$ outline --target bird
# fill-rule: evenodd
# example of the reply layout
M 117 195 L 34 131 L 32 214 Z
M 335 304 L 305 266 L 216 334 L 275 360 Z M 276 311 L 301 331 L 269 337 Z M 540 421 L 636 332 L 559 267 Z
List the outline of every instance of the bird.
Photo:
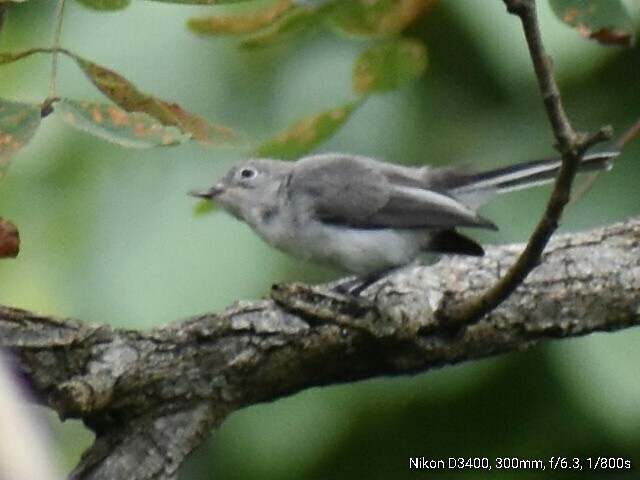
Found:
M 268 244 L 296 257 L 356 275 L 367 285 L 389 272 L 414 262 L 426 253 L 480 256 L 485 252 L 479 243 L 456 230 L 460 227 L 498 230 L 496 223 L 478 214 L 478 208 L 499 194 L 547 183 L 554 179 L 561 165 L 561 158 L 536 160 L 476 173 L 457 167 L 403 166 L 368 157 L 346 153 L 323 153 L 303 157 L 295 161 L 264 158 L 251 158 L 236 161 L 212 187 L 188 192 L 193 196 L 214 201 L 224 210 L 237 219 L 246 223 Z M 585 155 L 579 166 L 579 173 L 611 169 L 616 150 Z

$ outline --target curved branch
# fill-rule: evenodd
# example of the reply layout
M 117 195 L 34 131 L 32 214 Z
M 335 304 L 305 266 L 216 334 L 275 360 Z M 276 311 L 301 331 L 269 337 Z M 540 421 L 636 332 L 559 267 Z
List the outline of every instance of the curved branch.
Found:
M 585 151 L 595 144 L 611 138 L 613 130 L 609 127 L 604 127 L 592 134 L 580 134 L 575 132 L 563 107 L 558 86 L 553 71 L 551 57 L 547 54 L 542 41 L 536 10 L 536 0 L 504 0 L 507 10 L 520 18 L 523 30 L 547 115 L 559 150 L 562 155 L 562 164 L 555 181 L 554 187 L 542 217 L 532 233 L 526 246 L 502 278 L 497 279 L 490 288 L 470 300 L 442 313 L 443 318 L 453 323 L 468 324 L 478 320 L 508 298 L 539 263 L 542 254 L 552 235 L 557 229 L 565 207 L 569 203 L 572 185 Z
M 146 478 L 173 479 L 186 456 L 235 409 L 291 394 L 307 387 L 359 380 L 381 375 L 400 375 L 426 371 L 430 368 L 529 347 L 551 339 L 618 329 L 640 324 L 640 218 L 587 232 L 554 238 L 541 266 L 498 308 L 474 325 L 462 326 L 438 320 L 441 310 L 476 295 L 497 280 L 517 255 L 520 246 L 492 247 L 483 258 L 448 257 L 434 266 L 408 268 L 371 287 L 360 301 L 336 293 L 326 286 L 278 285 L 272 289 L 272 299 L 240 302 L 219 313 L 208 313 L 146 332 L 125 330 L 52 317 L 0 306 L 0 346 L 13 352 L 21 369 L 45 403 L 64 417 L 81 418 L 96 434 L 96 440 L 72 475 L 79 479 Z

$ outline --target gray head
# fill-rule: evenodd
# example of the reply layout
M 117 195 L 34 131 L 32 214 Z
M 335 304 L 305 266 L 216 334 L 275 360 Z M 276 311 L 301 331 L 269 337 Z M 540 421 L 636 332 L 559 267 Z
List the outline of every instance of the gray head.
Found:
M 188 193 L 193 196 L 213 200 L 228 212 L 237 218 L 249 222 L 264 209 L 272 208 L 273 204 L 277 199 L 276 194 L 293 168 L 293 163 L 278 160 L 264 159 L 246 159 L 235 162 L 218 182 L 208 189 Z

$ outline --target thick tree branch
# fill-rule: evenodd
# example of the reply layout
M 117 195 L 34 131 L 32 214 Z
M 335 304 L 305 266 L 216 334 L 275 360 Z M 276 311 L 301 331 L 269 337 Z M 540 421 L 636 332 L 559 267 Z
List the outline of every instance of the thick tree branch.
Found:
M 96 440 L 73 474 L 77 479 L 173 479 L 184 458 L 232 412 L 245 406 L 291 394 L 307 387 L 358 380 L 381 375 L 403 375 L 511 350 L 527 348 L 550 339 L 624 328 L 640 324 L 640 218 L 580 234 L 561 236 L 552 241 L 542 264 L 502 305 L 476 324 L 456 327 L 438 318 L 445 303 L 465 301 L 492 285 L 512 263 L 520 246 L 493 247 L 481 258 L 447 257 L 434 266 L 409 268 L 370 288 L 361 302 L 335 293 L 327 288 L 295 284 L 274 286 L 271 300 L 239 302 L 221 313 L 205 314 L 147 332 L 130 331 L 56 318 L 0 306 L 0 346 L 14 353 L 21 370 L 45 403 L 64 417 L 81 418 L 96 434 Z

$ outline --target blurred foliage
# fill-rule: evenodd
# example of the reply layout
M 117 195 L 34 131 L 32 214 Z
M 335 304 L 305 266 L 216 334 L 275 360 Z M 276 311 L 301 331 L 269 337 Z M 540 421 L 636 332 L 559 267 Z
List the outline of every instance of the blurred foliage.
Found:
M 364 52 L 356 61 L 353 73 L 353 89 L 361 95 L 394 90 L 423 73 L 427 63 L 426 48 L 420 40 L 393 38 L 412 25 L 435 0 L 353 0 L 312 2 L 289 0 L 278 0 L 256 11 L 240 14 L 189 19 L 188 25 L 195 32 L 203 35 L 252 34 L 241 43 L 246 47 L 264 46 L 294 31 L 301 32 L 318 23 L 332 26 L 334 30 L 348 36 L 384 39 Z M 50 95 L 42 104 L 42 117 L 54 111 L 54 104 L 59 103 L 65 119 L 73 126 L 124 147 L 163 146 L 181 143 L 191 138 L 212 146 L 222 146 L 235 136 L 229 127 L 210 124 L 203 118 L 188 112 L 178 105 L 142 92 L 123 75 L 59 46 L 57 35 L 52 47 L 0 53 L 0 64 L 7 64 L 40 52 L 50 53 L 54 58 Z M 585 36 L 606 43 L 632 44 L 633 35 L 629 32 L 632 22 L 620 0 L 610 0 L 606 5 L 600 0 L 551 0 L 551 5 L 558 18 L 575 27 Z M 332 136 L 349 116 L 356 104 L 352 103 L 300 120 L 287 131 L 257 150 L 257 154 L 294 158 L 307 153 Z M 97 88 L 131 116 L 111 106 L 54 97 L 57 78 L 56 60 L 60 53 L 73 59 Z M 6 159 L 31 138 L 34 129 L 25 137 L 23 122 L 15 122 L 16 132 L 6 129 L 13 123 L 10 115 L 4 125 L 5 137 L 19 134 L 23 142 L 0 142 L 0 159 Z M 114 0 L 78 0 L 82 5 L 97 10 L 120 10 L 129 6 L 130 1 Z M 11 109 L 14 103 L 0 99 L 0 113 Z M 201 4 L 236 3 L 220 1 L 186 1 L 177 3 Z M 177 127 L 178 132 L 165 127 Z
M 257 149 L 256 155 L 260 157 L 286 159 L 293 159 L 298 158 L 334 135 L 343 125 L 360 104 L 360 102 L 353 102 L 346 105 L 327 110 L 306 118 L 289 127 L 286 131 Z
M 34 112 L 44 117 L 59 110 L 66 121 L 74 127 L 124 147 L 144 147 L 173 145 L 192 139 L 209 146 L 225 146 L 236 136 L 228 127 L 209 123 L 204 119 L 185 110 L 177 104 L 168 102 L 142 92 L 122 75 L 65 49 L 55 46 L 51 48 L 33 48 L 0 54 L 0 65 L 23 59 L 35 53 L 63 54 L 74 60 L 91 82 L 114 103 L 104 105 L 93 102 L 73 100 L 50 95 L 40 106 L 23 104 L 19 112 L 14 112 L 16 103 L 0 99 L 0 119 L 3 123 L 4 138 L 18 137 L 19 142 L 0 141 L 0 160 L 14 153 L 32 137 L 40 122 L 33 120 Z M 56 86 L 56 74 L 52 74 L 52 87 Z
M 556 16 L 578 30 L 585 38 L 592 38 L 604 44 L 610 44 L 631 45 L 634 41 L 633 23 L 622 0 L 610 0 L 605 2 L 601 0 L 548 0 Z
M 284 16 L 291 17 L 295 16 L 297 12 L 303 11 L 303 8 L 294 8 L 292 0 L 281 0 L 268 5 L 266 8 L 241 15 L 212 16 L 193 18 L 189 19 L 188 26 L 195 32 L 203 35 L 238 34 L 242 34 L 256 32 L 261 30 L 267 26 L 281 20 Z
M 92 8 L 98 10 L 110 11 L 123 9 L 130 5 L 131 0 L 75 0 L 79 3 L 87 7 Z
M 15 258 L 19 252 L 19 233 L 15 225 L 11 221 L 0 218 L 0 259 L 7 258 Z
M 87 132 L 105 140 L 110 141 L 124 147 L 149 147 L 161 145 L 174 145 L 188 140 L 189 136 L 172 126 L 165 126 L 158 122 L 151 116 L 143 112 L 135 111 L 130 113 L 113 105 L 108 105 L 85 101 L 77 101 L 69 99 L 60 99 L 56 104 L 55 111 L 61 114 L 66 121 L 76 128 Z
M 501 0 L 483 2 L 365 1 L 213 1 L 135 2 L 88 0 L 68 4 L 61 42 L 85 70 L 60 62 L 54 111 L 60 112 L 38 122 L 39 109 L 47 96 L 50 54 L 6 60 L 37 45 L 51 44 L 55 2 L 13 2 L 5 15 L 0 44 L 2 106 L 0 110 L 0 165 L 13 160 L 0 184 L 0 213 L 20 230 L 20 256 L 0 262 L 0 303 L 132 328 L 145 328 L 229 305 L 234 300 L 264 296 L 272 282 L 294 280 L 314 282 L 336 277 L 334 273 L 297 262 L 264 245 L 243 225 L 226 215 L 193 216 L 194 201 L 185 192 L 210 186 L 235 159 L 254 153 L 291 158 L 314 149 L 352 152 L 410 164 L 464 163 L 478 170 L 553 154 L 553 140 L 543 110 L 518 21 L 506 13 Z M 287 399 L 235 413 L 192 460 L 182 480 L 218 478 L 400 478 L 414 476 L 408 457 L 442 458 L 480 456 L 547 460 L 551 457 L 623 457 L 634 461 L 634 472 L 581 472 L 590 478 L 635 475 L 640 465 L 640 416 L 638 331 L 599 335 L 401 379 L 384 379 L 306 391 Z M 585 29 L 638 32 L 625 25 L 596 24 L 587 15 L 567 26 L 568 16 L 557 9 L 569 1 L 538 1 L 544 39 L 553 59 L 569 115 L 579 128 L 591 130 L 610 122 L 619 135 L 637 120 L 640 101 L 640 52 L 584 40 Z M 611 173 L 601 175 L 592 190 L 565 214 L 564 231 L 609 223 L 637 213 L 640 197 L 639 141 L 627 145 Z M 175 148 L 130 149 L 101 140 L 109 108 L 154 118 L 158 126 L 190 136 L 229 125 L 246 143 L 222 137 L 223 149 L 188 141 Z M 468 232 L 483 243 L 524 240 L 541 212 L 549 189 L 537 189 L 495 201 L 482 212 L 500 226 L 501 234 Z M 56 426 L 63 463 L 68 470 L 90 438 L 80 425 L 68 422 Z M 98 129 L 95 136 L 73 134 L 60 123 L 71 106 L 82 129 L 91 131 L 78 115 Z M 465 472 L 468 478 L 496 478 L 495 470 Z M 628 1 L 626 19 L 638 20 L 640 12 Z M 572 8 L 605 3 L 572 1 Z M 575 472 L 560 471 L 555 478 L 575 478 Z M 107 15 L 83 6 L 115 10 Z M 442 478 L 456 478 L 460 472 L 445 471 Z M 539 472 L 514 472 L 534 478 Z M 213 38 L 202 35 L 209 24 Z
M 37 106 L 16 102 L 11 102 L 8 101 L 0 103 L 0 179 L 4 175 L 7 165 L 8 167 L 10 157 L 27 144 L 31 139 L 35 133 L 40 123 L 40 110 Z
M 376 44 L 359 57 L 354 68 L 353 81 L 354 90 L 362 94 L 395 90 L 408 81 L 423 74 L 427 65 L 426 49 L 422 43 L 417 41 L 404 39 L 400 40 L 395 39 Z

